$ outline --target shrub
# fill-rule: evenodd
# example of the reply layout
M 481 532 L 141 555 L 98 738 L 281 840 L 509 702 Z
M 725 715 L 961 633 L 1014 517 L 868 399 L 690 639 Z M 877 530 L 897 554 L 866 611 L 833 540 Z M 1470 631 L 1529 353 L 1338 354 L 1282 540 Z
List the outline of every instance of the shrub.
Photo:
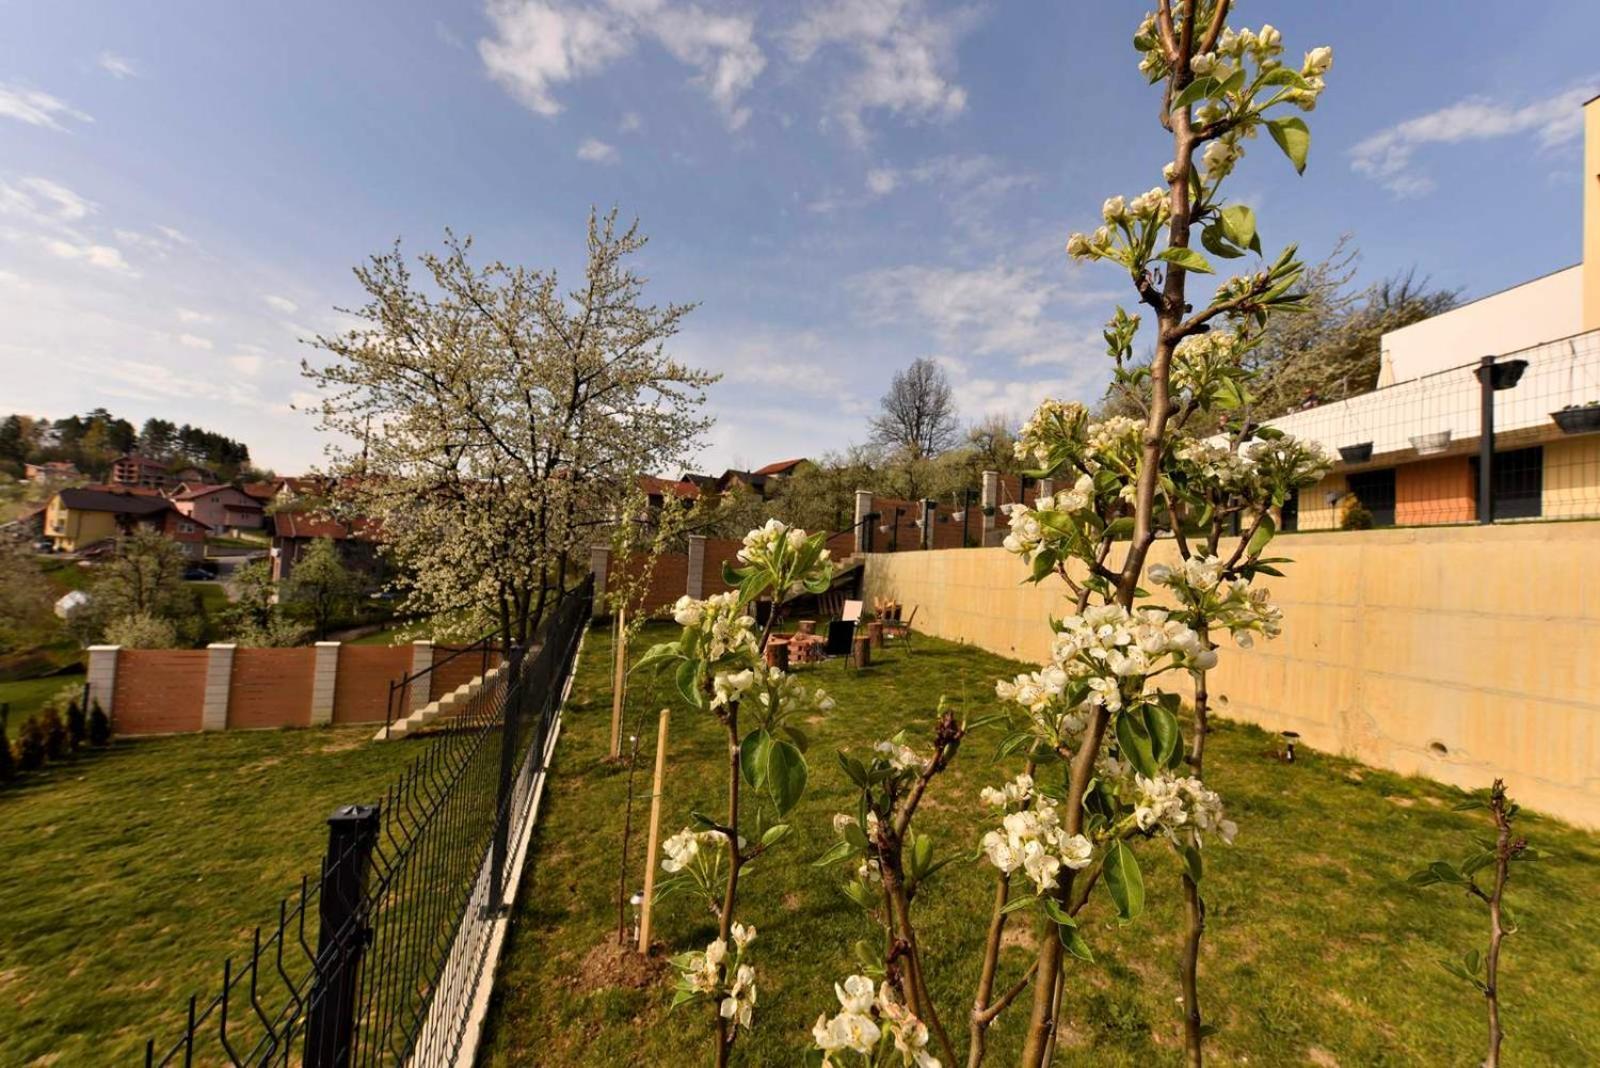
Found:
M 1353 495 L 1350 499 L 1351 503 L 1346 506 L 1341 521 L 1341 528 L 1345 530 L 1365 530 L 1372 529 L 1374 525 L 1374 518 L 1371 512 Z
M 68 755 L 70 748 L 68 729 L 59 711 L 53 707 L 45 710 L 41 718 L 44 735 L 46 757 L 50 760 L 62 760 Z
M 177 643 L 176 629 L 170 621 L 147 614 L 139 613 L 121 616 L 111 622 L 105 629 L 105 643 L 132 649 L 162 649 L 173 648 Z
M 87 717 L 80 703 L 74 698 L 68 702 L 65 719 L 70 749 L 75 752 L 85 744 L 87 736 Z
M 16 774 L 16 767 L 8 732 L 7 727 L 7 722 L 9 718 L 9 705 L 0 705 L 0 784 L 8 783 L 14 779 Z
M 94 747 L 101 748 L 108 746 L 112 736 L 112 730 L 111 723 L 98 700 L 94 700 L 88 721 L 88 735 L 90 744 Z
M 43 767 L 46 761 L 47 747 L 45 726 L 38 717 L 34 716 L 27 719 L 23 724 L 19 732 L 15 748 L 17 769 L 21 771 L 34 771 Z

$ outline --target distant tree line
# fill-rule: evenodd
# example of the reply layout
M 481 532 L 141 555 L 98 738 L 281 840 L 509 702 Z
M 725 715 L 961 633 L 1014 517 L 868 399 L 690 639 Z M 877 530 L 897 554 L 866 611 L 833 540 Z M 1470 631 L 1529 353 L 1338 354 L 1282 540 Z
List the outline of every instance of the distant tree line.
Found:
M 225 480 L 253 472 L 248 445 L 227 436 L 190 424 L 150 417 L 141 428 L 101 407 L 87 413 L 53 420 L 13 412 L 0 421 L 0 468 L 15 477 L 21 477 L 23 464 L 56 461 L 73 462 L 88 478 L 103 479 L 108 475 L 113 461 L 120 455 L 135 452 L 166 463 L 174 469 L 191 465 L 212 471 Z

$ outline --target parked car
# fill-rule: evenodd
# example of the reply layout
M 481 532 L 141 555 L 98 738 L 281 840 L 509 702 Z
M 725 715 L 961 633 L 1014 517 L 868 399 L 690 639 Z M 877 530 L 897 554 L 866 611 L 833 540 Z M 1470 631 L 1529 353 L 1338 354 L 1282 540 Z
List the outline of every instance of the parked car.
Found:
M 184 580 L 195 581 L 210 581 L 214 579 L 216 575 L 204 568 L 197 565 L 185 569 L 182 576 Z
M 42 553 L 49 553 L 54 551 L 54 543 L 47 539 L 40 539 L 32 542 L 32 547 L 35 552 Z

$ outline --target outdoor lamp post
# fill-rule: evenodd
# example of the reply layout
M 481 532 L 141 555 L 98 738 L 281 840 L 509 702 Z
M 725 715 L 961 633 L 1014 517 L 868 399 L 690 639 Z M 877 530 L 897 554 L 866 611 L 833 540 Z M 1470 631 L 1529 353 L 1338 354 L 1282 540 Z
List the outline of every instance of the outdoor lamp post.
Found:
M 1287 763 L 1295 763 L 1295 746 L 1300 736 L 1298 732 L 1291 730 L 1280 731 L 1280 735 L 1284 740 L 1283 760 Z
M 1492 477 L 1494 450 L 1494 395 L 1497 391 L 1508 390 L 1516 386 L 1527 366 L 1527 361 L 1520 359 L 1497 363 L 1496 355 L 1486 355 L 1481 358 L 1475 374 L 1479 381 L 1481 407 L 1477 511 L 1479 524 L 1493 523 L 1493 488 Z

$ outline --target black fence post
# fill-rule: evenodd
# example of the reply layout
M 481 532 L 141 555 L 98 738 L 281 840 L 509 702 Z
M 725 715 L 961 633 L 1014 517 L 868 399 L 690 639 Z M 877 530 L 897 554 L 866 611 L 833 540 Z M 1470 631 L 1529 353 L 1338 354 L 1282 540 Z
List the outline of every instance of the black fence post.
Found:
M 1478 521 L 1481 525 L 1493 523 L 1494 411 L 1493 366 L 1497 357 L 1490 355 L 1481 358 L 1477 376 L 1480 381 L 1480 405 L 1481 415 L 1477 500 Z
M 338 809 L 328 818 L 329 840 L 322 871 L 319 904 L 320 924 L 314 982 L 306 1024 L 305 1068 L 346 1068 L 351 1063 L 355 1036 L 355 1015 L 361 961 L 369 936 L 365 913 L 366 882 L 379 825 L 378 806 L 354 805 Z
M 525 650 L 521 644 L 511 646 L 507 666 L 505 699 L 502 726 L 500 765 L 495 828 L 491 851 L 490 899 L 487 905 L 489 912 L 498 912 L 504 905 L 505 870 L 518 744 L 523 688 L 522 670 Z

